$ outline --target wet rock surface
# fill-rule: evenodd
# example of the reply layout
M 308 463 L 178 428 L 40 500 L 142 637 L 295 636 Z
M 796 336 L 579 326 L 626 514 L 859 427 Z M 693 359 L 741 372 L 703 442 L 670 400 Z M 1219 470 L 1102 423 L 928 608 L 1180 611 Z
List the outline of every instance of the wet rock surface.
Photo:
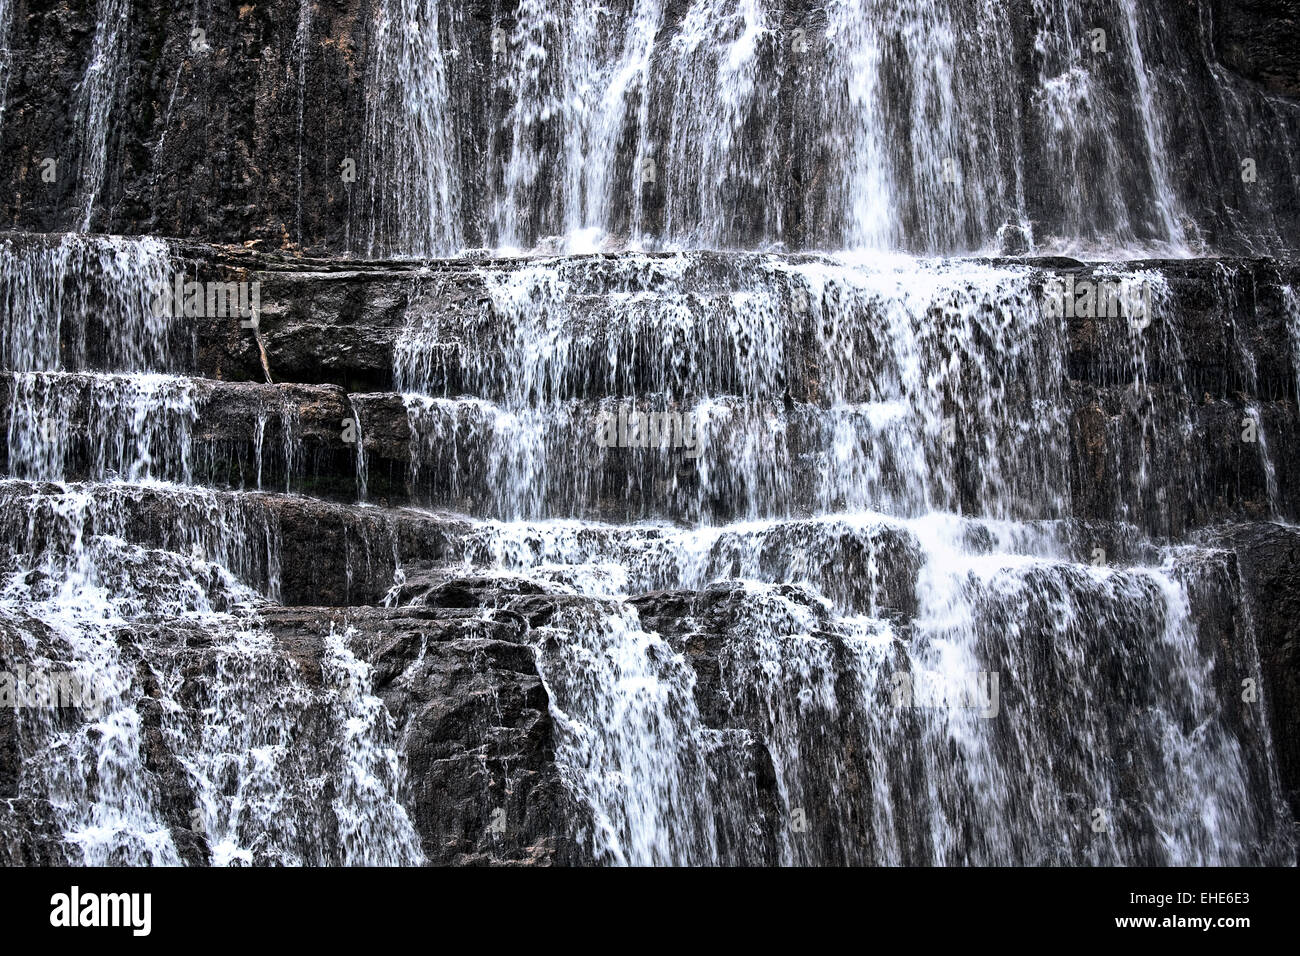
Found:
M 1299 512 L 1293 264 L 1285 261 L 1134 262 L 1125 270 L 1160 275 L 1152 322 L 1136 327 L 1124 316 L 1062 316 L 1060 338 L 1031 339 L 1051 282 L 1101 282 L 1113 267 L 1058 259 L 978 261 L 931 275 L 930 304 L 901 314 L 893 285 L 861 292 L 829 257 L 722 253 L 402 262 L 308 259 L 184 242 L 172 251 L 196 275 L 263 283 L 256 329 L 231 316 L 172 327 L 169 371 L 145 383 L 112 367 L 113 348 L 95 319 L 58 327 L 65 367 L 0 374 L 0 418 L 10 421 L 0 493 L 1 571 L 36 604 L 5 637 L 0 671 L 31 665 L 34 645 L 65 665 L 77 656 L 42 609 L 67 575 L 109 596 L 108 649 L 127 671 L 141 782 L 161 860 L 194 864 L 374 861 L 356 852 L 392 848 L 394 861 L 460 865 L 558 865 L 624 862 L 856 863 L 1014 860 L 1034 863 L 1163 859 L 1165 745 L 1199 725 L 1215 763 L 1187 765 L 1244 787 L 1230 847 L 1191 832 L 1188 857 L 1278 862 L 1291 826 L 1264 797 L 1276 781 L 1296 814 L 1295 693 L 1288 528 Z M 980 735 L 896 702 L 890 677 L 935 662 L 917 654 L 947 626 L 969 635 L 972 660 L 1003 679 L 992 744 L 938 771 L 932 761 Z M 59 862 L 69 822 L 29 784 L 38 730 L 92 746 L 77 712 L 51 709 L 47 725 L 0 708 L 0 831 L 7 863 Z M 1051 744 L 1056 764 L 1002 811 L 1025 834 L 1058 815 L 1084 815 L 1093 762 L 1133 765 L 1111 790 L 1124 843 L 1097 845 L 1083 825 L 1051 839 L 1002 842 L 959 794 L 984 785 L 977 768 L 1018 763 Z M 682 449 L 592 448 L 601 412 L 657 387 L 710 403 L 720 455 L 693 460 Z M 878 399 L 900 362 L 900 313 L 911 330 L 960 355 L 909 398 L 954 424 L 927 448 L 945 485 L 914 487 L 913 432 L 887 429 L 903 403 Z M 238 687 L 277 703 L 266 715 L 274 770 L 227 762 L 198 717 L 251 707 Z M 355 765 L 393 789 L 371 835 L 355 818 Z M 561 344 L 535 375 L 522 348 L 538 323 Z M 572 284 L 552 302 L 532 277 L 554 271 Z M 733 322 L 737 301 L 750 310 L 761 344 Z M 857 501 L 837 468 L 882 496 Z M 936 814 L 967 820 L 946 835 L 931 828 Z M 617 720 L 668 743 L 651 751 Z M 834 276 L 804 302 L 806 276 Z M 1240 697 L 1247 678 L 1259 679 L 1260 703 Z M 241 818 L 225 807 L 237 796 L 256 812 Z M 295 820 L 282 834 L 258 820 Z M 349 698 L 347 673 L 367 689 Z
M 1294 528 L 1276 524 L 1262 523 L 1238 526 L 1218 533 L 1219 539 L 1235 551 L 1246 596 L 1249 601 L 1264 681 L 1260 698 L 1267 706 L 1278 755 L 1278 768 L 1293 814 L 1300 820 L 1300 753 L 1294 735 L 1287 728 L 1294 727 L 1300 708 L 1300 629 L 1297 623 L 1297 558 L 1300 554 L 1300 538 Z
M 1297 0 L 900 4 L 795 0 L 520 4 L 514 0 L 261 0 L 209 7 L 139 0 L 11 0 L 0 13 L 0 341 L 0 865 L 1007 865 L 1274 865 L 1294 862 L 1300 806 L 1300 537 L 1300 184 L 1291 157 L 1300 141 Z M 160 309 L 158 296 L 190 281 L 208 296 Z M 251 313 L 213 296 L 256 290 Z
M 375 27 L 386 3 L 340 0 L 305 4 L 286 0 L 195 11 L 185 4 L 124 2 L 111 8 L 131 29 L 96 23 L 97 4 L 28 0 L 17 7 L 10 30 L 4 156 L 0 166 L 5 224 L 32 232 L 80 228 L 342 253 L 366 251 L 377 225 L 395 214 L 374 204 L 378 182 L 397 173 L 369 143 L 367 101 L 380 102 L 372 79 L 383 49 Z M 730 42 L 734 36 L 691 33 L 690 4 L 666 5 L 648 89 L 624 92 L 634 107 L 609 137 L 619 145 L 611 192 L 620 197 L 605 225 L 623 236 L 636 221 L 651 234 L 692 229 L 744 248 L 777 241 L 792 249 L 841 245 L 834 148 L 819 137 L 839 81 L 828 8 L 805 0 L 773 0 L 761 6 L 770 30 L 749 54 L 755 75 L 740 92 L 752 113 L 733 144 L 699 139 L 680 127 L 689 109 L 712 106 L 712 60 L 682 61 L 673 44 Z M 1143 4 L 1141 21 L 1150 90 L 1160 96 L 1177 195 L 1195 226 L 1189 237 L 1223 249 L 1297 247 L 1295 182 L 1279 175 L 1253 193 L 1239 182 L 1237 160 L 1212 147 L 1232 132 L 1252 139 L 1247 115 L 1259 131 L 1249 150 L 1296 135 L 1294 28 L 1297 13 L 1291 0 Z M 506 237 L 495 205 L 509 192 L 530 247 L 563 231 L 564 169 L 541 168 L 518 197 L 509 189 L 510 164 L 565 145 L 564 113 L 537 120 L 526 136 L 517 128 L 522 90 L 562 98 L 564 73 L 529 78 L 525 37 L 555 48 L 565 37 L 513 0 L 414 6 L 435 33 L 452 148 L 437 160 L 451 164 L 465 246 L 489 245 Z M 1041 235 L 1086 227 L 1061 206 L 1061 157 L 1043 103 L 1070 74 L 1072 50 L 1056 49 L 1079 24 L 1048 19 L 1033 3 L 1013 3 L 995 15 L 966 5 L 953 12 L 961 117 L 980 128 L 980 154 L 960 157 L 1002 203 L 1020 202 Z M 1105 22 L 1110 46 L 1089 92 L 1118 154 L 1146 155 L 1143 121 L 1126 104 L 1148 92 L 1135 78 L 1124 24 L 1115 10 L 1086 8 L 1083 24 Z M 1097 144 L 1084 143 L 1069 159 L 1123 194 L 1124 229 L 1149 230 L 1156 173 L 1139 161 L 1118 178 Z M 745 174 L 721 180 L 731 211 L 723 223 L 702 221 L 710 200 L 692 195 L 692 176 L 673 167 L 712 160 L 689 151 L 729 145 Z M 926 227 L 987 244 L 1003 220 L 1001 209 L 981 210 L 950 199 L 949 223 L 941 228 L 916 209 L 899 226 L 925 242 Z M 113 126 L 106 134 L 87 127 L 84 79 L 97 41 L 111 51 Z M 102 149 L 101 195 L 88 216 L 80 183 Z M 647 151 L 669 158 L 652 180 L 635 166 Z M 612 8 L 621 38 L 634 32 L 630 4 Z M 904 178 L 898 190 L 923 205 L 927 184 Z M 1097 196 L 1084 210 L 1104 220 L 1117 197 Z M 907 113 L 902 77 L 887 86 L 899 114 Z M 899 57 L 920 54 L 914 37 L 894 39 Z M 47 158 L 60 164 L 52 182 L 42 178 Z M 978 63 L 961 56 L 963 47 L 986 50 Z M 920 14 L 915 34 L 935 28 Z M 1025 193 L 1019 200 L 1006 186 L 1014 180 Z M 984 130 L 989 112 L 999 117 L 998 127 Z

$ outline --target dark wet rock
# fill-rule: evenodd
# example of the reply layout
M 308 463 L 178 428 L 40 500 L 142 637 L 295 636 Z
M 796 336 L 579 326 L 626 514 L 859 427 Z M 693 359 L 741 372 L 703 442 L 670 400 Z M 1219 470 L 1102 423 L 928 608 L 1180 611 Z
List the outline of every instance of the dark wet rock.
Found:
M 1263 692 L 1255 703 L 1246 701 L 1243 680 L 1253 675 L 1253 669 L 1227 673 L 1223 679 L 1232 686 L 1224 688 L 1238 707 L 1248 712 L 1266 704 L 1282 787 L 1296 819 L 1300 821 L 1300 741 L 1295 731 L 1300 725 L 1300 533 L 1293 527 L 1271 523 L 1234 525 L 1217 532 L 1211 537 L 1234 549 L 1258 650 Z
M 41 557 L 19 583 L 48 594 L 73 548 L 95 556 L 106 593 L 147 604 L 175 583 L 208 618 L 156 612 L 110 635 L 135 677 L 143 775 L 183 862 L 214 863 L 214 848 L 193 817 L 197 796 L 169 720 L 198 720 L 234 628 L 270 639 L 258 677 L 302 692 L 291 730 L 319 784 L 286 796 L 285 818 L 325 821 L 289 848 L 302 859 L 337 859 L 346 838 L 332 807 L 339 783 L 328 647 L 338 634 L 370 668 L 371 685 L 393 723 L 377 739 L 399 752 L 406 779 L 400 797 L 431 864 L 542 865 L 595 863 L 594 822 L 557 763 L 557 720 L 538 657 L 582 635 L 564 622 L 600 620 L 617 602 L 572 594 L 573 568 L 524 576 L 470 569 L 491 550 L 468 519 L 413 504 L 481 515 L 501 510 L 485 477 L 498 462 L 477 421 L 458 425 L 453 456 L 411 467 L 420 434 L 403 395 L 402 336 L 416 327 L 437 346 L 420 384 L 432 395 L 480 399 L 492 414 L 521 395 L 507 380 L 517 328 L 489 293 L 490 282 L 543 260 L 474 249 L 453 260 L 357 259 L 385 241 L 361 180 L 345 180 L 340 164 L 363 157 L 375 4 L 358 0 L 274 1 L 203 8 L 129 0 L 102 190 L 86 222 L 77 189 L 87 138 L 77 95 L 97 32 L 95 3 L 29 0 L 14 7 L 5 56 L 0 218 L 15 249 L 65 229 L 171 236 L 178 265 L 198 279 L 260 283 L 261 311 L 255 329 L 235 317 L 176 320 L 168 331 L 167 371 L 197 376 L 192 482 L 221 489 L 0 482 L 0 573 Z M 551 430 L 552 449 L 576 448 L 602 400 L 673 390 L 679 399 L 741 395 L 788 428 L 789 521 L 719 535 L 701 588 L 677 587 L 675 566 L 626 603 L 690 669 L 709 786 L 733 796 L 711 836 L 721 859 L 745 863 L 873 863 L 864 847 L 878 825 L 896 827 L 903 863 L 935 860 L 919 785 L 925 772 L 916 716 L 891 712 L 882 686 L 871 687 L 841 611 L 876 621 L 881 667 L 895 666 L 915 628 L 925 553 L 900 522 L 871 527 L 808 520 L 825 446 L 817 418 L 833 400 L 867 400 L 882 349 L 878 302 L 859 307 L 863 374 L 834 396 L 818 343 L 833 333 L 766 266 L 827 264 L 799 249 L 835 247 L 824 145 L 804 127 L 818 71 L 793 67 L 780 32 L 804 23 L 814 44 L 826 27 L 819 3 L 779 0 L 779 27 L 759 39 L 759 75 L 774 78 L 738 137 L 736 160 L 767 171 L 728 182 L 720 245 L 766 252 L 630 253 L 630 197 L 638 199 L 651 238 L 670 221 L 668 189 L 611 169 L 617 208 L 600 254 L 570 259 L 583 284 L 552 320 L 584 353 L 529 400 L 572 403 L 575 426 Z M 1036 705 L 1036 727 L 1056 741 L 1052 782 L 1084 811 L 1088 766 L 1157 766 L 1165 755 L 1140 719 L 1169 675 L 1157 647 L 1166 604 L 1140 573 L 1120 600 L 1093 577 L 1162 559 L 1157 543 L 1209 543 L 1177 564 L 1200 659 L 1213 662 L 1211 728 L 1243 740 L 1249 792 L 1269 792 L 1268 733 L 1292 815 L 1300 816 L 1300 535 L 1268 518 L 1300 519 L 1297 363 L 1284 290 L 1300 284 L 1294 260 L 1243 258 L 1149 261 L 1169 287 L 1153 323 L 1137 329 L 1124 315 L 1066 317 L 1064 351 L 1046 369 L 1007 368 L 999 400 L 1019 409 L 1032 391 L 1017 379 L 1040 371 L 1064 390 L 1067 501 L 1061 503 L 1064 549 L 1084 567 L 1045 560 L 1024 572 L 1024 599 L 980 606 L 979 655 L 1024 667 L 1004 706 Z M 1246 188 L 1235 165 L 1261 140 L 1216 147 L 1228 113 L 1240 108 L 1258 136 L 1296 133 L 1295 105 L 1263 93 L 1300 97 L 1295 0 L 1161 4 L 1174 44 L 1148 44 L 1150 76 L 1176 79 L 1205 108 L 1163 118 L 1191 247 L 1293 253 L 1300 214 L 1295 184 L 1262 162 L 1259 188 Z M 699 474 L 680 460 L 614 453 L 597 462 L 578 453 L 534 491 L 560 516 L 697 523 L 747 517 L 761 498 L 743 461 L 717 463 L 713 500 L 699 501 Z M 445 29 L 467 244 L 491 243 L 496 163 L 510 152 L 510 93 L 489 56 L 492 28 L 515 23 L 517 3 L 469 0 Z M 1028 127 L 1023 141 L 980 144 L 1019 163 L 1027 222 L 966 224 L 965 232 L 1029 271 L 1029 297 L 1054 280 L 1104 280 L 1111 265 L 1031 255 L 1030 236 L 1074 235 L 1057 202 L 1060 170 L 1042 161 L 1052 145 Z M 23 792 L 24 714 L 0 706 L 0 865 L 67 863 L 56 808 Z M 87 478 L 96 428 L 85 371 L 110 368 L 117 328 L 92 291 L 59 332 L 72 405 L 68 481 Z M 961 417 L 951 452 L 955 514 L 983 514 L 984 421 Z M 637 312 L 608 306 L 667 288 L 702 322 L 636 339 Z M 523 236 L 542 254 L 563 251 L 546 167 L 519 209 Z M 65 651 L 51 627 L 23 616 L 0 622 L 0 671 L 27 663 L 32 643 L 57 656 Z M 779 342 L 755 343 L 727 309 L 758 281 L 783 309 Z M 786 842 L 780 733 L 798 735 L 800 791 L 812 820 L 803 842 Z M 765 693 L 757 647 L 783 641 L 821 682 Z M 1020 81 L 1038 79 L 1031 4 L 1013 2 L 1008 56 Z M 673 530 L 665 524 L 624 540 L 618 528 L 588 527 L 579 546 L 600 557 L 651 549 Z M 645 107 L 647 143 L 666 141 L 676 73 L 657 62 Z M 1065 634 L 1108 692 L 1099 700 L 1058 659 Z M 744 362 L 710 359 L 730 354 L 778 353 L 757 395 Z M 1036 89 L 1025 81 L 995 92 L 1005 114 L 1027 112 Z M 1119 777 L 1116 798 L 1134 808 L 1150 798 L 1139 769 Z M 972 555 L 997 552 L 994 529 L 970 521 L 963 544 Z M 1140 217 L 1153 184 L 1139 175 L 1114 199 Z M 857 813 L 879 791 L 902 809 L 887 825 Z M 1099 94 L 1131 101 L 1126 69 L 1104 71 Z M 958 827 L 951 858 L 979 858 L 983 835 Z M 1074 862 L 1066 848 L 1009 847 L 1030 862 Z M 1076 733 L 1081 712 L 1111 732 L 1089 753 Z M 1129 154 L 1142 125 L 1134 115 L 1102 149 Z M 946 398 L 966 410 L 984 396 L 960 380 Z M 1274 832 L 1273 807 L 1258 799 L 1251 833 Z M 748 543 L 766 586 L 738 582 Z M 15 408 L 13 375 L 0 375 L 0 419 Z M 1006 767 L 1024 764 L 1008 732 L 995 744 Z M 688 6 L 667 4 L 663 38 L 671 41 Z M 1142 817 L 1134 843 L 1154 848 L 1162 836 Z M 252 835 L 253 863 L 282 862 Z M 55 726 L 79 726 L 80 714 L 53 713 Z M 62 171 L 51 183 L 39 175 L 47 157 Z M 1262 705 L 1241 692 L 1258 675 Z M 990 303 L 991 326 L 1014 315 Z M 73 269 L 60 292 L 88 279 Z M 534 130 L 546 150 L 554 129 Z M 197 23 L 208 48 L 190 44 Z
M 184 3 L 130 2 L 103 185 L 90 225 L 97 231 L 259 242 L 265 248 L 362 252 L 370 241 L 369 178 L 383 171 L 366 168 L 367 76 L 373 67 L 375 5 L 361 0 L 326 0 L 304 7 L 294 0 L 194 10 Z M 1170 168 L 1180 173 L 1175 186 L 1202 231 L 1226 248 L 1296 244 L 1295 186 L 1284 179 L 1255 193 L 1235 187 L 1236 152 L 1210 148 L 1243 110 L 1262 132 L 1295 130 L 1290 104 L 1264 95 L 1297 97 L 1293 0 L 1160 4 L 1161 38 L 1146 38 L 1146 66 L 1155 87 L 1182 91 L 1166 121 Z M 727 178 L 725 244 L 823 248 L 834 244 L 837 202 L 828 189 L 827 161 L 813 89 L 830 82 L 820 61 L 827 15 L 821 5 L 799 0 L 771 0 L 765 5 L 780 28 L 764 35 L 756 52 L 765 92 L 739 132 L 745 174 Z M 12 20 L 0 192 L 7 198 L 0 220 L 21 230 L 54 231 L 80 226 L 83 214 L 77 188 L 86 138 L 72 91 L 81 85 L 96 35 L 95 4 L 30 0 Z M 493 54 L 493 29 L 513 30 L 519 10 L 515 1 L 463 0 L 440 27 L 457 152 L 452 176 L 460 184 L 466 245 L 494 244 L 492 202 L 501 190 L 500 158 L 511 150 L 513 101 L 506 62 Z M 1027 114 L 1049 70 L 1032 39 L 1048 28 L 1029 3 L 1007 7 L 1010 38 L 999 52 L 1006 62 L 986 107 L 1002 114 L 990 151 L 1005 154 L 1029 215 L 1045 234 L 1080 228 L 1060 207 L 1060 174 L 1048 134 L 1027 120 L 1019 130 L 1008 115 Z M 679 87 L 672 55 L 660 49 L 646 106 L 647 130 L 630 120 L 620 137 L 631 144 L 641 135 L 663 155 L 685 146 L 671 140 Z M 630 197 L 640 197 L 644 228 L 655 234 L 667 221 L 665 180 L 640 184 L 630 163 L 610 171 L 620 201 L 610 224 L 618 236 L 631 231 Z M 544 164 L 520 212 L 527 245 L 542 243 L 565 225 L 554 203 L 557 184 Z M 1099 75 L 1100 94 L 1123 102 L 1135 95 L 1129 70 L 1110 70 Z M 1116 153 L 1143 154 L 1142 123 L 1123 112 Z M 1121 201 L 1141 212 L 1149 185 L 1144 164 L 1134 170 Z M 667 43 L 680 31 L 688 5 L 669 4 L 660 30 Z M 545 122 L 532 131 L 541 148 L 555 148 L 556 132 Z M 62 172 L 52 184 L 40 178 L 44 159 L 58 159 Z M 798 24 L 808 48 L 798 54 L 789 42 Z M 343 174 L 348 159 L 357 166 L 354 180 Z
M 393 583 L 395 570 L 408 560 L 446 560 L 453 556 L 452 544 L 465 532 L 463 519 L 410 510 L 345 505 L 290 495 L 179 490 L 166 487 L 91 485 L 89 501 L 78 514 L 79 528 L 86 536 L 112 534 L 134 545 L 177 553 L 196 560 L 219 556 L 245 583 L 271 593 L 286 605 L 379 604 Z M 0 499 L 8 507 L 0 521 L 0 539 L 15 549 L 37 553 L 64 554 L 69 544 L 67 525 L 52 504 L 70 491 L 66 485 L 7 481 L 0 484 Z
M 1178 537 L 1187 530 L 1230 518 L 1254 520 L 1268 517 L 1275 506 L 1288 515 L 1300 515 L 1300 488 L 1295 471 L 1284 464 L 1300 457 L 1300 428 L 1292 399 L 1248 402 L 1235 398 L 1190 397 L 1164 385 L 1140 392 L 1119 386 L 1099 387 L 1071 382 L 1070 475 L 1074 514 L 1081 518 L 1134 522 L 1157 536 Z M 1143 475 L 1165 475 L 1161 482 L 1143 482 Z
M 0 866 L 67 866 L 76 861 L 69 860 L 62 837 L 62 833 L 55 820 L 51 807 L 44 801 L 26 798 L 0 797 Z
M 1300 30 L 1300 4 L 1293 0 L 1214 0 L 1209 5 L 1212 11 L 1211 36 L 1215 52 L 1221 62 L 1241 75 L 1257 81 L 1267 88 L 1293 98 L 1300 99 L 1300 53 L 1293 39 Z
M 561 782 L 554 760 L 554 733 L 546 696 L 520 615 L 511 612 L 509 595 L 485 592 L 481 582 L 455 580 L 410 608 L 297 608 L 268 612 L 266 622 L 278 640 L 324 635 L 332 627 L 348 631 L 351 647 L 372 666 L 372 686 L 395 721 L 407 768 L 405 801 L 429 863 L 466 865 L 573 864 L 586 860 L 580 841 L 583 814 Z M 466 595 L 475 592 L 502 605 L 499 613 L 468 613 Z

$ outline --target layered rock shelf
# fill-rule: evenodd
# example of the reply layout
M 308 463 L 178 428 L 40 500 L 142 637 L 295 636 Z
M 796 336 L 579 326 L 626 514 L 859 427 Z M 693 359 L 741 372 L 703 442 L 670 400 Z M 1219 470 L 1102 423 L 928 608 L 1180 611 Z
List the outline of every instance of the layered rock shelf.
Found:
M 712 0 L 519 3 L 514 0 L 259 0 L 220 8 L 123 0 L 0 0 L 0 838 L 0 865 L 522 865 L 1293 866 L 1300 834 L 1300 120 L 1295 2 Z
M 1263 685 L 1257 703 L 1225 706 L 1215 721 L 1245 748 L 1241 771 L 1296 805 L 1298 761 L 1280 741 L 1273 771 L 1267 734 L 1282 742 L 1297 721 L 1290 591 L 1298 509 L 1294 265 L 1266 259 L 1123 263 L 1123 274 L 1159 285 L 1148 322 L 1110 314 L 1044 319 L 1053 282 L 1104 282 L 1116 266 L 1062 259 L 975 260 L 903 267 L 929 290 L 918 304 L 893 285 L 897 263 L 849 264 L 828 256 L 722 253 L 389 262 L 307 259 L 179 242 L 168 249 L 176 273 L 196 282 L 259 283 L 259 315 L 171 316 L 153 330 L 169 358 L 151 378 L 117 370 L 96 310 L 56 326 L 66 367 L 8 371 L 0 379 L 0 412 L 9 423 L 0 541 L 36 592 L 71 562 L 91 562 L 91 579 L 149 615 L 108 624 L 133 666 L 177 676 L 143 682 L 137 709 L 184 707 L 228 670 L 225 631 L 259 634 L 264 669 L 291 668 L 298 693 L 293 729 L 328 750 L 341 693 L 330 665 L 339 634 L 364 670 L 402 776 L 394 796 L 418 841 L 413 858 L 440 864 L 613 862 L 637 848 L 599 839 L 610 809 L 576 779 L 571 724 L 584 706 L 599 706 L 570 657 L 607 629 L 645 634 L 680 663 L 671 714 L 707 745 L 674 781 L 736 811 L 727 821 L 692 796 L 696 842 L 641 851 L 759 863 L 997 858 L 978 842 L 944 849 L 910 814 L 857 831 L 853 814 L 881 808 L 880 773 L 926 773 L 921 723 L 872 726 L 875 689 L 861 684 L 865 633 L 892 634 L 899 657 L 932 612 L 936 504 L 946 503 L 953 559 L 1002 565 L 1025 605 L 987 594 L 977 616 L 982 653 L 1009 662 L 994 723 L 1010 735 L 1028 713 L 1056 735 L 1039 695 L 1085 693 L 1049 650 L 1052 640 L 1082 641 L 1087 674 L 1123 674 L 1139 660 L 1173 613 L 1187 614 L 1224 702 L 1250 677 Z M 170 846 L 184 863 L 227 862 L 228 853 L 190 813 L 201 785 L 160 717 L 145 719 L 141 763 Z M 600 411 L 658 395 L 688 410 L 728 408 L 731 418 L 701 432 L 698 460 L 675 448 L 600 448 Z M 6 863 L 64 859 L 56 812 L 20 787 L 28 760 L 20 725 L 5 717 Z M 284 844 L 222 820 L 245 862 L 345 859 L 348 844 L 323 792 L 299 813 L 329 824 Z M 912 334 L 957 333 L 928 390 L 884 400 L 902 305 Z M 809 841 L 792 841 L 787 820 L 792 787 L 811 803 L 822 772 L 836 774 L 847 809 L 820 818 Z M 744 684 L 748 669 L 793 653 L 816 690 L 802 711 L 783 713 L 785 687 Z M 888 445 L 915 438 L 920 456 L 942 455 L 951 481 L 916 498 Z M 1159 683 L 1143 677 L 1090 718 L 1118 732 L 1133 711 L 1164 707 Z M 1126 849 L 1091 848 L 1082 829 L 1037 861 L 1150 854 L 1139 829 Z M 1020 448 L 1036 487 L 989 481 L 989 449 Z M 30 657 L 22 636 L 42 630 L 39 613 L 5 626 L 8 659 Z M 11 238 L 12 264 L 46 257 L 64 238 Z M 1181 611 L 1149 588 L 1162 561 L 1185 590 Z M 826 421 L 855 407 L 891 410 L 863 413 L 850 447 Z M 835 467 L 868 484 L 869 502 L 842 498 Z M 778 483 L 745 456 L 779 454 L 792 470 Z M 1292 827 L 1264 804 L 1248 826 L 1260 833 Z M 1066 754 L 1057 787 L 1079 788 L 1085 769 Z M 508 471 L 512 443 L 534 442 L 523 470 Z M 1241 853 L 1279 860 L 1276 841 L 1242 845 Z M 103 276 L 67 275 L 96 300 Z M 1136 728 L 1105 745 L 1116 753 L 1137 743 Z M 878 741 L 858 757 L 842 749 L 849 740 Z M 41 442 L 40 424 L 54 420 L 59 440 Z M 1007 612 L 1035 623 L 1007 632 Z M 1041 542 L 1019 559 L 1016 536 Z

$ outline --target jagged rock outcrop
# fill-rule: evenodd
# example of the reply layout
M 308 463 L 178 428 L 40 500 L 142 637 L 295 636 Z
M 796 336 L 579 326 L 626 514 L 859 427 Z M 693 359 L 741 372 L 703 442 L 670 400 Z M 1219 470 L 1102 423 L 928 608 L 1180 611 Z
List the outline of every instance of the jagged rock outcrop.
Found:
M 451 580 L 413 607 L 328 609 L 304 607 L 271 611 L 266 619 L 278 642 L 310 642 L 333 627 L 355 631 L 354 647 L 373 668 L 373 688 L 395 721 L 407 767 L 405 798 L 427 860 L 434 864 L 571 864 L 584 862 L 582 810 L 561 783 L 554 756 L 554 736 L 547 698 L 527 639 L 528 619 L 545 613 L 534 604 L 521 616 L 518 599 L 497 585 L 471 580 Z

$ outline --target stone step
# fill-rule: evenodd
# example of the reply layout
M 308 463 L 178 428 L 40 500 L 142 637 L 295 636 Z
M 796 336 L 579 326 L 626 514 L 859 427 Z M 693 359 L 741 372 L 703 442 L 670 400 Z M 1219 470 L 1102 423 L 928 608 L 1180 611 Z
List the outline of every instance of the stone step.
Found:
M 840 407 L 717 398 L 685 409 L 664 399 L 500 406 L 474 398 L 440 399 L 384 393 L 345 393 L 340 387 L 234 382 L 171 376 L 0 372 L 0 418 L 8 438 L 0 447 L 0 470 L 17 478 L 44 480 L 156 479 L 223 488 L 298 492 L 329 500 L 421 505 L 500 519 L 588 518 L 607 521 L 667 520 L 695 524 L 868 509 L 904 516 L 945 509 L 985 517 L 1102 519 L 1139 523 L 1152 534 L 1170 536 L 1230 517 L 1300 516 L 1300 475 L 1289 463 L 1300 458 L 1299 424 L 1291 401 L 1190 400 L 1177 390 L 1070 385 L 1059 409 L 990 421 L 962 414 L 934 421 L 925 409 L 894 402 Z M 658 414 L 661 447 L 617 447 L 639 441 L 635 415 Z
M 1298 319 L 1283 290 L 1300 286 L 1297 265 L 1273 260 L 1162 260 L 1096 265 L 1058 259 L 1026 261 L 958 260 L 858 267 L 816 257 L 694 252 L 675 257 L 637 255 L 482 261 L 440 260 L 426 264 L 300 272 L 261 270 L 255 256 L 236 274 L 263 282 L 260 340 L 234 323 L 198 323 L 198 367 L 205 376 L 262 378 L 264 361 L 274 380 L 328 381 L 363 391 L 399 388 L 443 395 L 472 394 L 490 400 L 631 397 L 664 392 L 682 401 L 723 394 L 817 402 L 870 400 L 894 373 L 889 328 L 904 311 L 921 324 L 922 359 L 928 334 L 946 360 L 955 349 L 967 360 L 953 383 L 960 404 L 962 384 L 977 388 L 976 367 L 1001 368 L 1008 379 L 1034 374 L 1047 383 L 1055 370 L 1036 368 L 1035 358 L 1056 362 L 1061 377 L 1104 386 L 1141 381 L 1169 383 L 1197 396 L 1295 397 L 1297 381 L 1290 329 Z M 1150 291 L 1151 324 L 1137 331 L 1129 318 L 1066 314 L 1063 355 L 1041 355 L 1021 325 L 1046 307 L 1045 284 L 1052 280 Z M 898 279 L 919 280 L 919 293 Z M 999 334 L 1011 323 L 1015 338 Z
M 992 376 L 1034 384 L 1069 378 L 1098 385 L 1164 380 L 1197 396 L 1295 397 L 1297 378 L 1292 342 L 1300 267 L 1288 260 L 1238 258 L 1085 263 L 1063 258 L 846 261 L 818 255 L 727 252 L 386 261 L 299 258 L 193 243 L 102 237 L 19 235 L 6 238 L 0 261 L 0 290 L 11 304 L 4 340 L 9 368 L 192 373 L 225 380 L 330 383 L 355 391 L 411 390 L 499 399 L 635 397 L 661 391 L 683 401 L 724 394 L 819 403 L 872 400 L 892 383 L 904 344 L 926 365 L 959 354 L 963 365 L 944 377 L 946 397 L 959 405 Z M 238 315 L 181 314 L 160 322 L 146 313 L 176 278 L 210 287 L 257 282 L 258 324 Z M 1149 307 L 1150 324 L 1113 304 L 1108 316 L 1092 317 L 1080 295 L 1115 291 Z M 1063 344 L 1035 341 L 1060 321 L 1067 332 Z M 1044 320 L 1053 303 L 1066 311 L 1061 319 Z M 121 271 L 122 256 L 139 260 L 138 269 Z
M 0 470 L 19 478 L 89 480 L 157 478 L 175 482 L 238 488 L 290 490 L 346 500 L 357 499 L 355 421 L 346 394 L 336 386 L 232 382 L 177 376 L 50 372 L 0 373 L 0 421 L 6 422 L 8 440 L 0 448 Z

